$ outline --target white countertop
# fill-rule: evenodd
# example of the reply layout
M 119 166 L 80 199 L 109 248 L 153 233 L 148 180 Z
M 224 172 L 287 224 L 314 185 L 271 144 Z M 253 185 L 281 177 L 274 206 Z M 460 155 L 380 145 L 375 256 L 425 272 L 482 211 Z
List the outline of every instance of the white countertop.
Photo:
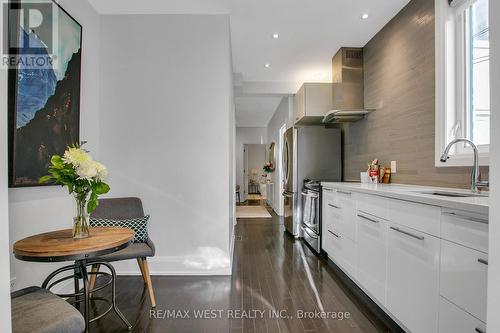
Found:
M 426 192 L 440 191 L 449 192 L 471 193 L 470 191 L 458 189 L 400 184 L 375 184 L 348 182 L 321 182 L 322 186 L 348 190 L 355 192 L 377 195 L 390 198 L 415 202 L 447 208 L 463 210 L 481 214 L 487 215 L 489 210 L 489 197 L 450 197 L 421 193 Z

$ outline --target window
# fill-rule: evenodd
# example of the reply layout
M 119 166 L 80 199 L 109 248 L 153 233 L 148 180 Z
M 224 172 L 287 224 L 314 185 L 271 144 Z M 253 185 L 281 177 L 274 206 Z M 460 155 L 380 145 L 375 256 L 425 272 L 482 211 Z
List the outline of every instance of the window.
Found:
M 470 165 L 472 151 L 468 145 L 457 145 L 449 162 L 445 164 L 439 162 L 439 156 L 449 142 L 455 138 L 468 138 L 478 146 L 480 153 L 480 164 L 487 165 L 489 161 L 490 125 L 489 42 L 488 0 L 436 0 L 436 166 L 449 166 Z
M 488 12 L 488 0 L 478 0 L 467 8 L 465 17 L 467 29 L 467 49 L 466 47 L 468 73 L 467 84 L 470 90 L 468 96 L 468 105 L 466 126 L 467 130 L 467 137 L 473 141 L 476 145 L 489 145 L 490 117 L 489 72 L 490 59 L 489 58 L 489 35 Z

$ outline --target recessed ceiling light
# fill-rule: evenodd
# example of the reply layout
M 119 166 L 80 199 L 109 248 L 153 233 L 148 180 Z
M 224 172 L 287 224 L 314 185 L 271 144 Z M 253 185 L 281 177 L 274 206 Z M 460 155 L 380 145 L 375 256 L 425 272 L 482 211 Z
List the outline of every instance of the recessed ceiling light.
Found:
M 369 14 L 365 13 L 360 17 L 363 19 L 367 19 L 369 16 Z
M 263 65 L 265 66 L 263 67 L 270 68 L 270 64 L 268 63 L 267 63 Z
M 279 38 L 279 34 L 278 33 L 274 33 L 272 36 L 273 39 L 278 39 Z

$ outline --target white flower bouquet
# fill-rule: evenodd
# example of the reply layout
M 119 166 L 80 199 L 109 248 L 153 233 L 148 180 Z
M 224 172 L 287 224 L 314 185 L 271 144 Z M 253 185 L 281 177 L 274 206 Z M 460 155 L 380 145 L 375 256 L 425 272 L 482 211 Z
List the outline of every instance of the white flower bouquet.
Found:
M 99 195 L 107 193 L 110 189 L 108 185 L 103 181 L 107 175 L 107 170 L 105 166 L 98 162 L 93 160 L 89 152 L 83 149 L 78 145 L 68 147 L 63 156 L 55 155 L 51 157 L 51 165 L 48 170 L 49 174 L 40 178 L 39 183 L 45 183 L 50 182 L 68 187 L 69 193 L 73 195 L 76 201 L 77 214 L 74 219 L 73 230 L 73 238 L 79 238 L 88 237 L 89 233 L 88 220 L 88 214 L 97 208 Z

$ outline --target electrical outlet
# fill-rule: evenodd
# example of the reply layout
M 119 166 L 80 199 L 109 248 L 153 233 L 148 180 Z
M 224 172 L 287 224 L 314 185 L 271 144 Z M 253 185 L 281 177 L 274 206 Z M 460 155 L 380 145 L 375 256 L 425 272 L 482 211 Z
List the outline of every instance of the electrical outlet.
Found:
M 13 289 L 14 289 L 16 282 L 16 277 L 12 277 L 10 280 L 10 288 Z
M 395 161 L 391 161 L 391 173 L 395 174 L 396 172 L 397 174 L 397 162 Z

